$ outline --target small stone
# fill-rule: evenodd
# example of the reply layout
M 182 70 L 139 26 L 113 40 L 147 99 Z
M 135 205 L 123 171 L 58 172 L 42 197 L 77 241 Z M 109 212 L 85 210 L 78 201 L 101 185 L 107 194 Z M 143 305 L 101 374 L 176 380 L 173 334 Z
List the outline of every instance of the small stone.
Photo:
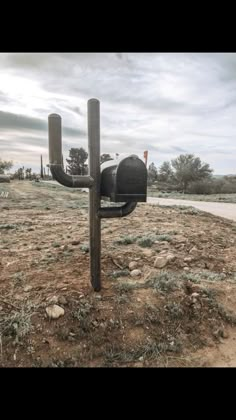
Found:
M 198 249 L 195 247 L 191 248 L 191 250 L 189 252 L 189 254 L 197 254 L 198 253 Z
M 174 261 L 176 258 L 176 256 L 172 254 L 168 254 L 167 257 L 167 261 L 170 262 Z
M 150 249 L 143 249 L 142 252 L 143 255 L 148 258 L 153 256 L 154 251 Z
M 141 302 L 142 301 L 141 298 L 137 298 L 137 302 Z
M 144 359 L 144 357 L 142 356 L 141 357 L 140 356 L 138 360 L 140 361 L 143 361 Z
M 78 240 L 74 240 L 70 243 L 73 245 L 79 245 L 80 243 L 80 241 Z
M 54 304 L 58 303 L 58 297 L 57 296 L 54 296 L 50 297 L 46 299 L 50 304 Z
M 29 285 L 28 285 L 24 287 L 24 292 L 28 292 L 33 289 L 33 287 Z
M 195 292 L 191 294 L 191 297 L 195 298 L 199 296 L 199 293 Z
M 65 297 L 64 296 L 60 296 L 58 299 L 58 303 L 63 305 L 67 305 L 68 302 L 67 301 Z
M 130 274 L 133 278 L 134 277 L 140 276 L 142 274 L 141 270 L 137 269 L 133 270 L 130 272 Z
M 209 262 L 206 262 L 205 265 L 205 267 L 211 271 L 215 270 L 214 269 L 214 264 Z
M 154 263 L 154 267 L 158 268 L 162 268 L 166 266 L 167 262 L 168 262 L 167 257 L 163 257 L 159 256 L 157 257 L 156 258 Z
M 75 341 L 75 338 L 69 335 L 68 337 L 68 341 L 73 342 L 71 341 Z
M 192 258 L 190 257 L 185 257 L 184 260 L 184 262 L 191 262 L 192 260 Z
M 185 271 L 189 271 L 190 269 L 190 268 L 186 266 L 182 269 Z
M 57 319 L 61 316 L 63 316 L 65 312 L 63 308 L 57 305 L 53 305 L 46 308 L 46 312 L 49 318 L 52 319 Z
M 137 268 L 138 267 L 138 263 L 135 261 L 133 261 L 129 263 L 129 270 L 131 271 Z
M 222 332 L 222 338 L 226 339 L 229 338 L 229 334 L 224 330 Z

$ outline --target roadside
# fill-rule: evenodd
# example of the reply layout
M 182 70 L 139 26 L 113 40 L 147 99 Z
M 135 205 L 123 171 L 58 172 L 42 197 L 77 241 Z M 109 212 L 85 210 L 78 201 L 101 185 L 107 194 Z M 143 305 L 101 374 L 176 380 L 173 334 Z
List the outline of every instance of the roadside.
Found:
M 181 206 L 190 206 L 217 216 L 223 217 L 231 220 L 236 221 L 236 204 L 230 203 L 223 203 L 195 201 L 175 199 L 164 198 L 160 198 L 148 197 L 147 202 L 151 204 L 155 204 L 163 206 L 174 206 L 172 205 Z

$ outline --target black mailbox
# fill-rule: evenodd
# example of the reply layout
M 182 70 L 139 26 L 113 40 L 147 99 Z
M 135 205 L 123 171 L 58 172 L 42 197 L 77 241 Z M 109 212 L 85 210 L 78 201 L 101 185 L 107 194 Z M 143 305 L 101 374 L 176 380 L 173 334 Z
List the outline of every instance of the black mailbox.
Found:
M 109 197 L 112 202 L 146 202 L 147 188 L 147 170 L 144 162 L 135 155 L 130 155 L 132 156 L 117 160 L 112 160 L 105 162 L 101 165 L 101 184 L 100 195 L 105 198 Z

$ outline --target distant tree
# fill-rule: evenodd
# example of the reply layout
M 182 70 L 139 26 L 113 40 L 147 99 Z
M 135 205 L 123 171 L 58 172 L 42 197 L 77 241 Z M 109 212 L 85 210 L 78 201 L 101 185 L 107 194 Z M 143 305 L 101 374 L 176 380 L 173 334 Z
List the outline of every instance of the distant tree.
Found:
M 15 178 L 20 180 L 24 180 L 24 167 L 20 168 L 15 172 L 14 177 Z
M 153 162 L 149 165 L 148 170 L 148 183 L 151 184 L 156 181 L 157 177 L 157 169 L 154 163 Z
M 11 169 L 13 165 L 13 162 L 11 161 L 3 161 L 1 158 L 0 160 L 0 174 L 4 174 L 5 171 L 7 170 L 7 171 Z
M 164 182 L 171 182 L 173 179 L 173 170 L 171 166 L 171 163 L 165 160 L 159 169 L 158 173 L 158 177 L 157 177 L 159 181 Z
M 67 168 L 67 172 L 71 175 L 85 175 L 88 171 L 88 167 L 85 163 L 88 157 L 88 153 L 82 148 L 71 148 L 69 152 L 69 158 L 65 160 L 68 162 Z
M 107 161 L 112 160 L 113 160 L 111 156 L 109 155 L 111 154 L 102 154 L 100 157 L 100 162 L 101 164 Z
M 202 163 L 199 157 L 195 157 L 194 155 L 190 154 L 182 155 L 171 161 L 172 166 L 174 169 L 174 177 L 176 181 L 180 186 L 183 190 L 185 192 L 190 182 L 194 181 L 198 181 L 206 179 L 210 179 L 213 171 L 207 163 Z
M 25 171 L 26 177 L 26 179 L 31 179 L 31 175 L 32 169 L 31 168 L 27 168 Z

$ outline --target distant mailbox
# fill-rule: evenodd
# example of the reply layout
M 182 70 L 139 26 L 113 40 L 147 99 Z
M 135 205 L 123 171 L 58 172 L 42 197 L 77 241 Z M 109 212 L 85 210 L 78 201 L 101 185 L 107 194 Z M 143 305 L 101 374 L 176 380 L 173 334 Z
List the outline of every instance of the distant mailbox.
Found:
M 144 162 L 135 155 L 130 156 L 122 159 L 104 162 L 101 166 L 101 186 L 100 193 L 101 197 L 109 197 L 112 202 L 146 202 L 147 188 L 147 170 Z

